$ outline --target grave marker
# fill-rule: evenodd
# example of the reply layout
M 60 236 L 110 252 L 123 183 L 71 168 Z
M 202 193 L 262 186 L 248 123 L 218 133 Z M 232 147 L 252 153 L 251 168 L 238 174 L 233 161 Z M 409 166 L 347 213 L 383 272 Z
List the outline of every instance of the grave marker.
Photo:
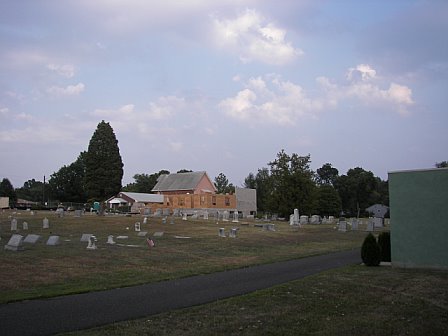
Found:
M 105 243 L 112 245 L 116 244 L 117 243 L 113 240 L 114 236 L 113 235 L 109 235 L 108 238 L 107 242 Z
M 40 240 L 41 236 L 36 234 L 28 234 L 23 241 L 23 243 L 35 244 L 36 243 Z
M 49 229 L 49 222 L 48 218 L 45 217 L 43 220 L 43 229 Z
M 137 236 L 142 237 L 146 236 L 148 232 L 146 231 L 141 231 L 139 232 L 138 232 Z
M 82 234 L 82 236 L 80 240 L 80 242 L 87 242 L 89 241 L 91 236 L 93 235 L 91 234 Z
M 86 249 L 93 250 L 97 249 L 96 242 L 97 240 L 95 236 L 93 235 L 92 235 L 89 240 L 88 245 L 86 248 Z
M 23 236 L 18 234 L 13 234 L 8 242 L 4 247 L 5 250 L 16 251 L 24 250 L 23 249 Z
M 55 246 L 60 244 L 60 237 L 55 235 L 53 235 L 49 237 L 46 243 L 46 245 L 51 246 Z
M 11 221 L 11 231 L 17 231 L 17 220 L 16 218 L 12 218 Z
M 28 230 L 28 224 L 25 220 L 22 224 L 22 229 L 24 230 Z
M 226 237 L 225 233 L 225 229 L 223 228 L 219 228 L 219 237 Z
M 229 237 L 234 238 L 238 237 L 237 236 L 237 232 L 238 230 L 237 228 L 233 228 L 230 230 Z
M 135 232 L 140 232 L 141 230 L 141 226 L 140 222 L 136 222 L 134 225 Z

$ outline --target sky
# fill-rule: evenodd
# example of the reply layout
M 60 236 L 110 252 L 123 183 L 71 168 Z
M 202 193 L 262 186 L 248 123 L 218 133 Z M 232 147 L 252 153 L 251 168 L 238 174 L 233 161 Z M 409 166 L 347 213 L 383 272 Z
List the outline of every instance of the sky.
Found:
M 0 178 L 8 178 L 16 189 L 32 178 L 40 181 L 75 161 L 80 153 L 88 149 L 89 142 L 99 122 L 109 122 L 115 133 L 124 165 L 123 185 L 134 181 L 134 174 L 151 174 L 164 169 L 174 172 L 183 169 L 206 171 L 213 180 L 222 171 L 235 186 L 241 186 L 248 174 L 268 165 L 283 148 L 288 154 L 310 155 L 313 171 L 330 162 L 343 175 L 351 168 L 360 167 L 385 180 L 389 171 L 431 168 L 438 162 L 448 160 L 448 19 L 448 1 L 386 0 L 363 1 L 351 0 L 330 1 L 302 0 L 185 0 L 181 1 L 123 0 L 2 0 L 0 4 Z

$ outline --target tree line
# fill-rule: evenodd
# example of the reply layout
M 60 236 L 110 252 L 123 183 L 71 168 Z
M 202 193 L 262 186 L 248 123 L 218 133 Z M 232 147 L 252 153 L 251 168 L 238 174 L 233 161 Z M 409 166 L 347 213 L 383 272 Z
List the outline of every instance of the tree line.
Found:
M 296 153 L 288 154 L 282 149 L 274 159 L 255 173 L 249 173 L 241 187 L 257 189 L 257 208 L 260 213 L 274 213 L 286 218 L 297 207 L 302 214 L 339 215 L 354 216 L 365 215 L 365 208 L 377 203 L 389 205 L 388 182 L 382 180 L 371 172 L 359 167 L 349 169 L 345 175 L 339 175 L 339 171 L 330 163 L 326 163 L 315 171 L 310 168 L 311 155 L 301 156 Z M 123 164 L 119 150 L 118 141 L 110 124 L 103 120 L 98 125 L 89 143 L 88 150 L 81 152 L 76 160 L 69 165 L 62 167 L 51 175 L 47 183 L 33 179 L 26 181 L 22 187 L 15 189 L 6 177 L 0 183 L 0 196 L 9 196 L 11 206 L 15 206 L 18 198 L 43 204 L 51 199 L 59 202 L 88 203 L 102 201 L 123 191 L 145 193 L 150 193 L 157 182 L 158 176 L 171 173 L 166 169 L 152 174 L 140 173 L 133 176 L 134 181 L 122 187 Z M 221 171 L 213 180 L 218 193 L 234 193 L 235 187 Z M 447 160 L 434 164 L 438 168 L 444 168 L 448 166 Z M 192 172 L 187 169 L 180 169 L 177 173 Z

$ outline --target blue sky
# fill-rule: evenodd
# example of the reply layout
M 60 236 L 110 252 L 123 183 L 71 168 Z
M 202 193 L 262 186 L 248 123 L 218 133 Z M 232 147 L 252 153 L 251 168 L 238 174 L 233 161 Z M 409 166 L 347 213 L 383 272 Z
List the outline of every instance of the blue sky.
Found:
M 175 1 L 112 0 L 20 1 L 5 0 L 0 3 L 0 178 L 6 177 L 18 188 L 29 179 L 41 180 L 74 161 L 81 151 L 87 150 L 89 141 L 100 120 L 109 121 L 116 134 L 124 164 L 124 185 L 132 181 L 135 173 L 153 173 L 165 168 L 173 172 L 181 169 L 206 170 L 212 179 L 222 171 L 234 185 L 241 185 L 248 174 L 266 166 L 282 148 L 289 153 L 310 154 L 314 170 L 329 162 L 344 175 L 350 168 L 361 167 L 386 180 L 388 171 L 434 167 L 435 162 L 448 160 L 448 114 L 446 110 L 448 86 L 448 3 L 444 1 L 381 0 L 369 1 L 275 1 L 271 0 Z

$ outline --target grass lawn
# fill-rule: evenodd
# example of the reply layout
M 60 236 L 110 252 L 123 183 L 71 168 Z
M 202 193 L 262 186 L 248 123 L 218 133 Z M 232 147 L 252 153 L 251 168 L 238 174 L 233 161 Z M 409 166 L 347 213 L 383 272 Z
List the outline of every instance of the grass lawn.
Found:
M 238 223 L 197 220 L 183 221 L 177 217 L 174 224 L 170 224 L 170 219 L 164 225 L 161 218 L 152 218 L 144 225 L 142 216 L 99 216 L 87 214 L 77 219 L 72 213 L 59 219 L 54 212 L 38 212 L 34 215 L 26 211 L 20 211 L 14 215 L 18 222 L 19 233 L 25 236 L 29 233 L 42 235 L 42 239 L 35 245 L 25 244 L 25 250 L 17 252 L 3 250 L 11 235 L 11 211 L 0 212 L 0 303 L 121 287 L 170 279 L 271 262 L 327 253 L 361 246 L 366 233 L 361 231 L 344 233 L 334 230 L 333 225 L 307 225 L 298 230 L 289 226 L 287 222 L 276 222 L 276 232 L 269 232 L 254 226 L 255 222 Z M 156 246 L 150 250 L 144 237 L 138 237 L 133 228 L 136 221 L 141 222 L 141 231 L 148 231 L 151 236 L 158 231 L 164 231 L 164 236 L 155 239 Z M 79 241 L 83 233 L 91 233 L 98 237 L 97 250 L 86 250 L 87 243 Z M 106 244 L 108 235 L 128 235 L 129 239 L 115 241 L 125 245 L 137 245 L 137 247 L 115 246 Z M 225 227 L 227 234 L 232 227 L 239 227 L 238 238 L 218 238 L 219 227 Z M 59 235 L 62 243 L 58 246 L 46 246 L 45 242 L 50 235 Z M 50 229 L 42 229 L 42 221 L 45 216 L 50 220 Z M 29 230 L 21 230 L 23 221 L 28 222 Z M 191 237 L 182 239 L 175 238 L 175 236 Z
M 123 322 L 97 328 L 63 335 L 99 336 L 105 335 L 281 335 L 448 335 L 448 272 L 397 269 L 389 267 L 368 267 L 357 265 L 329 271 L 268 289 L 204 305 L 173 311 L 136 320 Z

